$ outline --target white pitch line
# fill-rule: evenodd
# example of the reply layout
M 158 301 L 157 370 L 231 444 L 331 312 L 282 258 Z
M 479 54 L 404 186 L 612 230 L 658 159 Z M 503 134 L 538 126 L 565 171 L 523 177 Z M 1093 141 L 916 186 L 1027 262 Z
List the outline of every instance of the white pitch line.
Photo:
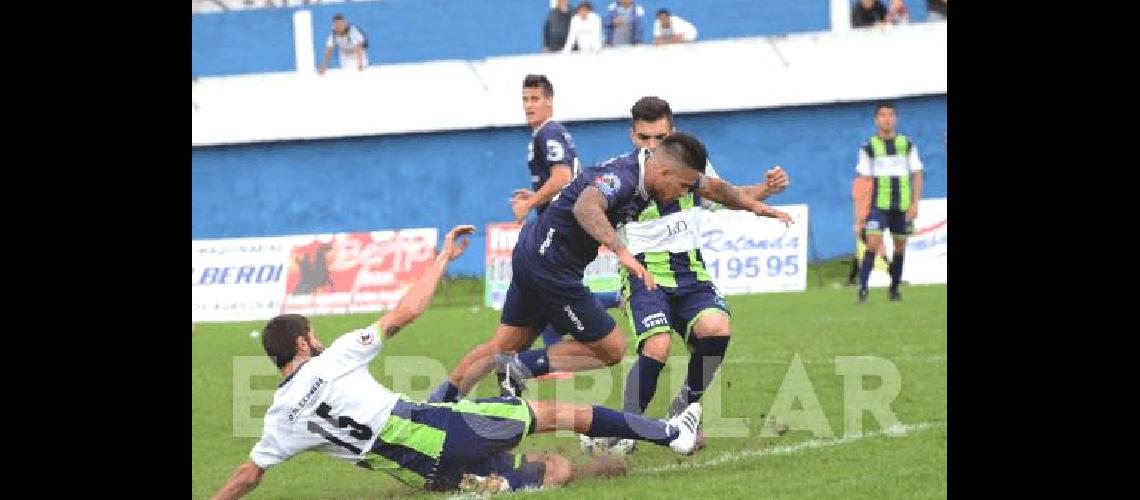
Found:
M 876 431 L 865 434 L 848 436 L 842 438 L 820 439 L 813 439 L 793 444 L 757 449 L 747 449 L 735 452 L 726 453 L 705 462 L 674 464 L 645 469 L 635 469 L 630 471 L 631 474 L 666 472 L 676 470 L 709 467 L 755 457 L 792 454 L 803 450 L 838 446 L 880 436 L 901 437 L 926 429 L 945 426 L 945 422 L 923 422 L 915 424 L 898 424 L 884 431 Z M 482 497 L 472 493 L 448 495 L 447 500 L 473 499 Z M 546 488 L 518 490 L 513 494 L 539 494 L 554 490 Z
M 729 452 L 707 461 L 665 465 L 647 469 L 637 469 L 630 473 L 653 473 L 694 468 L 710 467 L 726 463 L 734 462 L 749 458 L 756 457 L 790 454 L 809 449 L 832 447 L 851 443 L 857 441 L 882 436 L 899 437 L 930 428 L 944 426 L 944 422 L 923 422 L 915 424 L 897 425 L 885 431 L 874 431 L 866 434 L 827 439 L 814 439 L 794 444 L 758 449 L 747 449 L 735 452 Z
M 946 363 L 947 359 L 944 355 L 920 356 L 910 355 L 899 355 L 897 356 L 872 356 L 893 362 L 906 363 L 931 364 L 942 364 Z M 722 362 L 728 364 L 736 363 L 743 364 L 786 364 L 790 362 L 792 358 L 784 359 L 776 359 L 772 358 L 768 359 L 743 357 L 730 357 Z M 835 358 L 827 359 L 801 358 L 801 361 L 806 364 L 835 364 Z

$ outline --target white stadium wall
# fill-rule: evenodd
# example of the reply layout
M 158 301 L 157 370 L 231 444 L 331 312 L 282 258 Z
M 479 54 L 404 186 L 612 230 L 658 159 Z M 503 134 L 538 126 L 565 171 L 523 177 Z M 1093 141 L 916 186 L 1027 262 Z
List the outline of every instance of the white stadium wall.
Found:
M 222 77 L 203 77 L 193 81 L 192 146 L 472 129 L 523 125 L 518 100 L 522 78 L 529 73 L 547 74 L 555 85 L 558 119 L 565 122 L 626 118 L 630 103 L 645 95 L 661 95 L 670 101 L 676 113 L 739 110 L 947 93 L 947 41 L 946 22 L 912 24 L 885 30 L 857 30 L 701 42 L 681 46 L 608 49 L 596 54 L 537 54 L 468 61 L 457 60 L 370 66 L 363 71 L 334 69 L 322 77 L 310 71 Z

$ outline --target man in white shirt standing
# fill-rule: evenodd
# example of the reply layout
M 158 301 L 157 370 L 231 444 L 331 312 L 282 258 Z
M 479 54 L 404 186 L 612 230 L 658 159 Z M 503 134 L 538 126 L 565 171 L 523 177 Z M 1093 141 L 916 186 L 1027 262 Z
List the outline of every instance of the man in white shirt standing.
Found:
M 578 4 L 576 14 L 570 21 L 566 43 L 560 52 L 567 53 L 577 44 L 579 52 L 596 52 L 600 50 L 603 44 L 602 20 L 598 14 L 594 12 L 591 4 L 587 1 L 583 1 Z
M 663 8 L 658 11 L 653 32 L 655 45 L 692 42 L 696 40 L 697 36 L 697 30 L 693 24 L 684 19 L 679 16 L 671 15 L 667 9 Z
M 325 50 L 319 70 L 321 76 L 326 72 L 334 47 L 337 49 L 340 61 L 340 67 L 345 70 L 355 64 L 358 70 L 363 70 L 368 64 L 366 49 L 367 49 L 367 41 L 361 30 L 354 25 L 348 24 L 343 15 L 338 14 L 334 16 L 333 30 L 327 38 Z

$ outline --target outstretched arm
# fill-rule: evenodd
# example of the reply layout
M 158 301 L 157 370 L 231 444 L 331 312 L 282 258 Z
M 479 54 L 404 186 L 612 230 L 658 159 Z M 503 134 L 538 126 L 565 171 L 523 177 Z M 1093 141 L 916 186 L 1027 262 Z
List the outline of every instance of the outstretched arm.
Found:
M 765 182 L 747 186 L 740 187 L 746 196 L 761 202 L 770 196 L 784 191 L 790 183 L 788 175 L 781 167 L 777 165 L 765 173 Z
M 759 216 L 779 219 L 786 224 L 790 224 L 791 218 L 787 213 L 770 207 L 754 199 L 747 196 L 739 189 L 722 179 L 702 176 L 697 191 L 702 197 L 721 204 L 730 209 L 738 209 L 747 210 Z
M 255 488 L 259 483 L 265 471 L 259 467 L 252 461 L 247 461 L 237 467 L 234 473 L 224 486 L 214 495 L 213 500 L 220 500 L 237 499 L 247 494 Z
M 469 238 L 463 238 L 462 241 L 456 241 L 462 236 L 466 236 L 474 233 L 476 227 L 469 225 L 459 225 L 450 230 L 445 237 L 442 250 L 430 266 L 400 300 L 392 311 L 381 317 L 378 321 L 381 331 L 386 339 L 395 335 L 400 329 L 414 321 L 427 309 L 439 281 L 450 262 L 462 254 L 470 243 Z

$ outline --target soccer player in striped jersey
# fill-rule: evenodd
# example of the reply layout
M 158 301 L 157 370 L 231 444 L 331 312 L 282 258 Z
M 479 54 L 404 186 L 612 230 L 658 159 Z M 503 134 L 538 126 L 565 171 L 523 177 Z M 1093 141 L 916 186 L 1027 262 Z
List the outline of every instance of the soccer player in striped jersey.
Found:
M 257 486 L 270 468 L 304 451 L 318 451 L 366 469 L 385 471 L 404 483 L 431 491 L 464 490 L 484 492 L 561 485 L 579 475 L 624 472 L 624 463 L 596 463 L 573 467 L 562 455 L 513 455 L 507 452 L 529 434 L 564 429 L 596 436 L 618 436 L 650 441 L 686 455 L 694 451 L 700 407 L 696 404 L 681 417 L 669 422 L 616 412 L 605 407 L 505 397 L 437 404 L 416 403 L 380 385 L 367 370 L 383 344 L 424 312 L 449 262 L 462 254 L 470 240 L 455 241 L 474 232 L 474 226 L 458 226 L 445 235 L 443 248 L 436 260 L 390 312 L 368 326 L 340 336 L 325 349 L 305 316 L 290 314 L 275 317 L 263 328 L 262 346 L 284 376 L 265 415 L 262 435 L 251 451 L 250 460 L 240 465 L 214 498 L 239 498 Z
M 652 275 L 657 285 L 656 290 L 647 288 L 643 279 L 623 273 L 623 291 L 626 301 L 626 313 L 635 336 L 638 358 L 627 375 L 624 397 L 624 411 L 642 415 L 654 396 L 659 376 L 666 363 L 671 345 L 671 332 L 677 332 L 691 352 L 685 384 L 670 405 L 669 414 L 678 414 L 691 403 L 698 402 L 722 361 L 731 337 L 730 310 L 708 275 L 700 249 L 699 207 L 719 208 L 696 193 L 690 193 L 669 204 L 651 203 L 623 228 L 623 235 L 636 258 Z M 637 101 L 631 109 L 631 140 L 636 147 L 655 150 L 665 136 L 674 130 L 673 114 L 668 102 L 656 96 L 647 96 Z M 786 173 L 778 166 L 767 171 L 765 183 L 739 187 L 745 195 L 758 201 L 787 188 L 789 181 Z M 617 444 L 615 439 L 597 439 L 594 445 L 609 448 Z M 717 175 L 710 161 L 705 167 L 704 176 L 713 177 Z M 617 449 L 632 450 L 633 442 L 625 441 Z
M 884 256 L 883 233 L 889 231 L 893 240 L 893 254 L 889 261 L 890 285 L 888 298 L 892 301 L 901 301 L 900 284 L 907 237 L 913 233 L 913 224 L 918 214 L 918 207 L 923 185 L 923 168 L 916 145 L 906 136 L 897 133 L 897 115 L 893 103 L 881 103 L 876 106 L 874 122 L 878 133 L 860 147 L 856 169 L 857 176 L 853 183 L 855 224 L 854 231 L 857 237 L 865 230 L 867 246 L 861 263 L 858 299 L 859 303 L 865 302 L 869 294 L 868 282 L 876 253 Z

